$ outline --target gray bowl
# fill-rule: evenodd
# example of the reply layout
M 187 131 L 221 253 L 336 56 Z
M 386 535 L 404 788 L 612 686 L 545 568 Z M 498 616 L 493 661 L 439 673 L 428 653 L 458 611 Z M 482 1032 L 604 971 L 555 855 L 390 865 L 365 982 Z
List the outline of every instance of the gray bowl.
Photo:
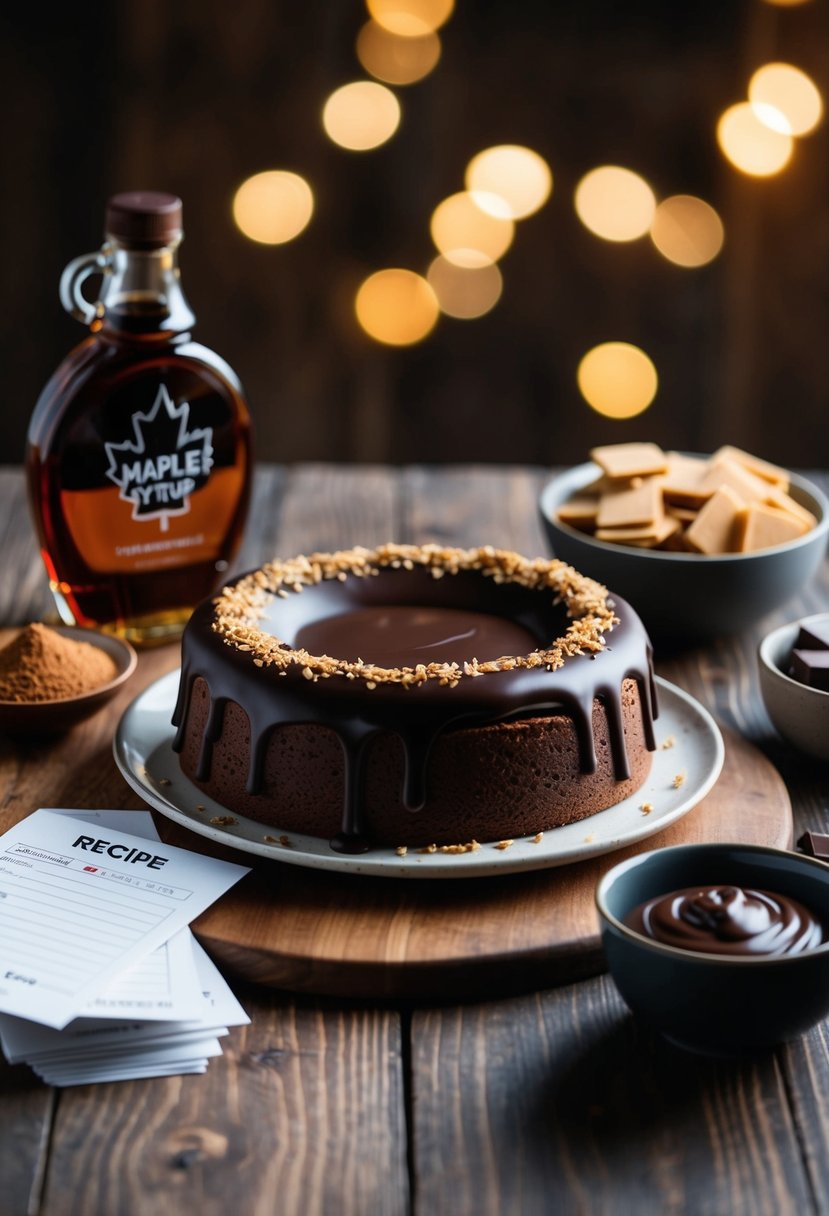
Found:
M 804 1033 L 829 1013 L 829 942 L 800 954 L 773 956 L 728 956 L 687 951 L 656 942 L 626 926 L 622 918 L 643 901 L 690 886 L 719 884 L 760 888 L 797 899 L 829 926 L 829 866 L 815 859 L 773 848 L 726 843 L 676 846 L 637 855 L 613 867 L 599 883 L 596 894 L 604 950 L 612 977 L 630 1009 L 675 1045 L 706 1054 L 728 1056 L 765 1049 Z
M 634 606 L 655 640 L 691 642 L 742 631 L 783 604 L 801 589 L 819 567 L 826 551 L 829 528 L 829 502 L 820 489 L 802 477 L 791 475 L 791 496 L 815 515 L 819 523 L 809 533 L 787 544 L 752 553 L 715 556 L 642 549 L 600 541 L 557 520 L 557 509 L 570 497 L 596 479 L 601 471 L 597 465 L 589 463 L 575 467 L 550 481 L 540 494 L 539 505 L 541 520 L 554 555 L 619 594 Z
M 829 620 L 829 613 L 814 615 L 779 627 L 766 635 L 760 643 L 758 654 L 760 687 L 765 706 L 774 725 L 783 738 L 799 750 L 821 761 L 829 761 L 829 693 L 806 685 L 790 677 L 787 673 L 790 655 L 801 625 Z

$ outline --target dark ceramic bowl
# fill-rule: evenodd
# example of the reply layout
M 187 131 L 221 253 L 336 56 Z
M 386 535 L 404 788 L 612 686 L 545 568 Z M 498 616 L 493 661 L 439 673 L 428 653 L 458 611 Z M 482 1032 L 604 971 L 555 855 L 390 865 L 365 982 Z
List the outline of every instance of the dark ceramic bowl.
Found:
M 599 476 L 601 469 L 592 462 L 568 470 L 548 483 L 540 494 L 539 505 L 541 520 L 554 555 L 614 591 L 634 606 L 653 638 L 685 643 L 742 631 L 783 604 L 801 589 L 816 571 L 826 551 L 829 532 L 829 502 L 817 486 L 792 474 L 790 495 L 818 518 L 817 527 L 790 543 L 747 554 L 706 555 L 643 549 L 600 541 L 557 520 L 558 507 Z
M 120 638 L 93 630 L 67 626 L 52 626 L 56 632 L 72 640 L 86 642 L 105 651 L 116 663 L 116 676 L 110 681 L 84 694 L 64 699 L 36 702 L 0 701 L 0 732 L 18 738 L 62 733 L 99 710 L 134 673 L 137 663 L 137 655 L 130 643 Z
M 624 925 L 623 918 L 643 901 L 690 886 L 719 884 L 759 888 L 797 899 L 829 926 L 829 866 L 812 858 L 772 848 L 727 843 L 677 846 L 639 854 L 613 867 L 599 883 L 596 895 L 604 950 L 611 974 L 625 1002 L 635 1014 L 676 1045 L 705 1054 L 731 1056 L 764 1049 L 802 1034 L 829 1013 L 829 942 L 800 954 L 773 956 L 728 956 L 687 951 L 657 942 Z

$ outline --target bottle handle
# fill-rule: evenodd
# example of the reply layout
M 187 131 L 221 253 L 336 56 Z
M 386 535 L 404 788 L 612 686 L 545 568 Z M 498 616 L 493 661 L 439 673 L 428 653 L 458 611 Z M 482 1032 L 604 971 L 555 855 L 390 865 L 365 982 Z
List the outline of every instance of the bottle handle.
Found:
M 78 257 L 66 266 L 61 276 L 59 289 L 62 306 L 75 319 L 89 326 L 101 315 L 100 300 L 91 303 L 83 294 L 82 287 L 87 278 L 94 274 L 107 274 L 110 268 L 111 260 L 109 248 L 105 246 L 98 251 Z

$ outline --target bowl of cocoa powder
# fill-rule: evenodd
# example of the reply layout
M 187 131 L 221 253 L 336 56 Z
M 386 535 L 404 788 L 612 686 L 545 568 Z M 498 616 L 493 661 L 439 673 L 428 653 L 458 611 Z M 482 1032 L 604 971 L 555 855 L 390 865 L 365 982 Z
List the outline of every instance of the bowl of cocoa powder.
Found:
M 77 627 L 49 626 L 35 621 L 18 630 L 4 630 L 0 636 L 0 733 L 20 736 L 62 732 L 96 712 L 129 678 L 136 668 L 137 656 L 130 643 L 114 636 Z

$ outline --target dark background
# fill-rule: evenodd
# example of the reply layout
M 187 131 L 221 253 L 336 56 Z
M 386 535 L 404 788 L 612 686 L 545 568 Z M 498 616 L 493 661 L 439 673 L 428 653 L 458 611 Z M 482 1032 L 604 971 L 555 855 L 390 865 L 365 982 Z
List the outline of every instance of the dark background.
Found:
M 0 18 L 0 67 L 7 127 L 2 216 L 4 312 L 0 343 L 6 403 L 0 414 L 0 460 L 21 460 L 28 418 L 44 381 L 84 332 L 60 310 L 56 285 L 65 262 L 100 245 L 105 199 L 117 189 L 164 189 L 184 198 L 183 284 L 199 319 L 196 335 L 232 363 L 246 386 L 257 429 L 257 456 L 269 460 L 578 462 L 593 443 L 645 438 L 696 451 L 731 441 L 792 466 L 826 465 L 829 352 L 829 144 L 826 124 L 797 144 L 791 165 L 773 179 L 744 178 L 718 151 L 714 130 L 721 111 L 744 97 L 752 70 L 771 59 L 790 61 L 812 75 L 826 99 L 829 59 L 826 0 L 783 10 L 757 0 L 627 3 L 616 0 L 460 0 L 442 33 L 442 61 L 423 82 L 395 90 L 404 110 L 400 131 L 372 153 L 349 153 L 327 140 L 319 116 L 333 88 L 364 76 L 353 43 L 368 14 L 359 0 L 119 0 L 109 4 L 15 5 Z M 382 347 L 362 333 L 353 317 L 353 295 L 366 274 L 391 264 L 424 272 L 434 253 L 427 226 L 435 204 L 463 186 L 464 165 L 476 151 L 501 142 L 526 143 L 549 160 L 555 183 L 552 200 L 521 225 L 503 262 L 504 294 L 493 312 L 473 322 L 443 318 L 427 341 L 408 350 Z M 725 223 L 726 247 L 708 267 L 688 271 L 666 262 L 646 239 L 620 246 L 599 240 L 582 227 L 573 210 L 573 189 L 585 171 L 608 162 L 641 171 L 658 195 L 696 193 L 715 206 Z M 657 364 L 661 386 L 652 406 L 637 419 L 616 423 L 595 415 L 578 394 L 574 370 L 588 347 L 615 338 L 640 344 Z M 230 218 L 233 193 L 247 176 L 270 167 L 292 169 L 310 180 L 317 205 L 312 223 L 295 242 L 274 248 L 251 243 Z

